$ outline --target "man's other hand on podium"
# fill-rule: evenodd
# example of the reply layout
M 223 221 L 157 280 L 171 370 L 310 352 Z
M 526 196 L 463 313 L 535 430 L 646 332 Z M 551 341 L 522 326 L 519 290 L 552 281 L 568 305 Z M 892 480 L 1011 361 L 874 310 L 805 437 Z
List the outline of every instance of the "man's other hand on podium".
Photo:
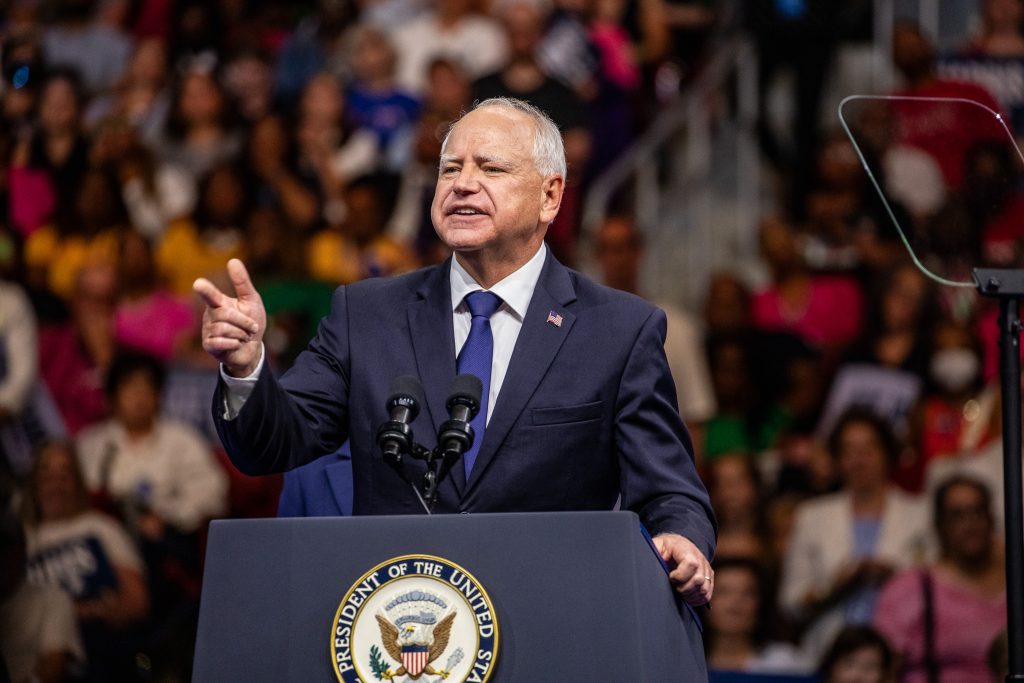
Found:
M 688 604 L 696 606 L 710 603 L 714 587 L 714 573 L 708 560 L 698 548 L 688 539 L 677 534 L 668 533 L 655 536 L 653 541 L 662 558 L 672 568 L 669 577 L 675 589 Z
M 222 364 L 226 373 L 234 377 L 248 377 L 257 370 L 262 355 L 262 341 L 267 323 L 266 313 L 260 296 L 255 288 L 243 263 L 237 259 L 231 259 L 226 266 L 237 298 L 228 296 L 209 280 L 199 277 L 192 287 L 206 305 L 202 328 L 202 347 Z

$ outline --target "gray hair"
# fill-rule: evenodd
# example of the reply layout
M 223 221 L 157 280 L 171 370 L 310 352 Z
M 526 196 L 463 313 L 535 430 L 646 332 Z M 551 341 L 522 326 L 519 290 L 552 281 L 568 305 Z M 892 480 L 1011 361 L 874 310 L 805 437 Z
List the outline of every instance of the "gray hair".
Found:
M 494 97 L 476 103 L 471 111 L 484 108 L 501 108 L 526 114 L 533 121 L 535 129 L 532 154 L 536 169 L 543 176 L 558 175 L 565 180 L 567 167 L 562 136 L 557 126 L 549 116 L 537 107 L 523 100 L 506 97 Z M 441 149 L 443 154 L 452 131 L 461 120 L 461 116 L 449 129 L 442 143 Z

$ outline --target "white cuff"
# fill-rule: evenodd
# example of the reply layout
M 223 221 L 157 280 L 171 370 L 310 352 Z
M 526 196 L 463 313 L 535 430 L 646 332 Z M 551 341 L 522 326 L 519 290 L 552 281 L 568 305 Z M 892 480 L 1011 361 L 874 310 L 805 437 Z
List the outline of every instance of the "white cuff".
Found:
M 235 419 L 240 413 L 245 403 L 251 394 L 260 375 L 265 361 L 265 349 L 261 341 L 260 357 L 256 368 L 249 376 L 242 378 L 232 377 L 225 372 L 223 363 L 220 367 L 220 376 L 225 386 L 224 392 L 223 419 L 229 421 Z

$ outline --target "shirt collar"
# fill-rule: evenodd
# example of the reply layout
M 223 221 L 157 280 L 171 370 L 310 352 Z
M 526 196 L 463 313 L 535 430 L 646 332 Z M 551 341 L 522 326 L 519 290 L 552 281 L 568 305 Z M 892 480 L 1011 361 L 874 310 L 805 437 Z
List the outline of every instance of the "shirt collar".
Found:
M 519 320 L 523 320 L 543 267 L 547 251 L 546 245 L 542 243 L 536 254 L 525 264 L 493 286 L 489 290 L 501 298 L 506 306 Z M 453 312 L 464 305 L 463 301 L 466 295 L 474 291 L 483 289 L 464 268 L 453 254 L 451 261 L 450 280 Z

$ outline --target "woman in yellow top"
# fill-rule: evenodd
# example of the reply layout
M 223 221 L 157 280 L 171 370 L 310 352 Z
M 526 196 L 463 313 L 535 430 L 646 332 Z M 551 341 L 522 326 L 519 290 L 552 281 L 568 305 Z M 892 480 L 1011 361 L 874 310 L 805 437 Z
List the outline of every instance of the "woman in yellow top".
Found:
M 383 233 L 386 217 L 384 207 L 383 188 L 373 176 L 362 176 L 348 184 L 344 191 L 345 216 L 338 224 L 330 226 L 312 236 L 307 247 L 307 268 L 310 275 L 316 279 L 338 284 L 347 284 L 364 278 L 383 276 L 414 269 L 419 265 L 414 254 L 408 247 Z
M 230 258 L 244 258 L 244 218 L 247 208 L 247 195 L 244 181 L 240 173 L 232 166 L 222 166 L 212 171 L 201 185 L 199 202 L 193 219 L 182 219 L 170 222 L 155 252 L 157 268 L 163 279 L 175 294 L 191 297 L 191 284 L 199 277 L 221 272 Z
M 46 288 L 66 300 L 72 295 L 78 274 L 84 266 L 98 263 L 116 265 L 120 233 L 128 228 L 127 217 L 116 181 L 107 171 L 91 168 L 84 174 L 71 211 L 65 216 L 57 216 L 54 222 L 33 232 L 25 243 L 25 263 L 29 280 L 34 286 Z

